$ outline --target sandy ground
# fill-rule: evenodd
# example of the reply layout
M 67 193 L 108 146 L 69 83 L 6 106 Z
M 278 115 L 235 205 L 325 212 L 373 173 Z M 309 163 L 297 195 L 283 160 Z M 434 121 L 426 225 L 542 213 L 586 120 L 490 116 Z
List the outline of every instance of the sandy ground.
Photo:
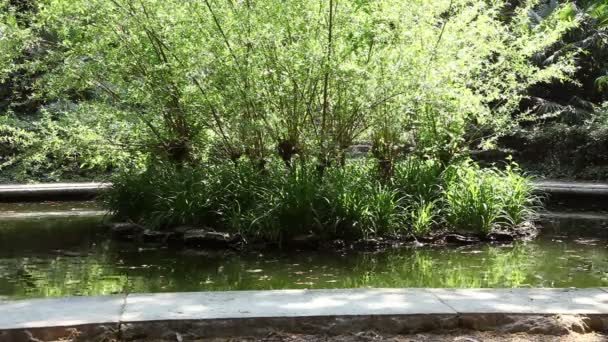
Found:
M 563 336 L 533 335 L 523 333 L 513 334 L 503 334 L 492 332 L 485 332 L 453 331 L 455 332 L 426 333 L 407 335 L 390 336 L 386 335 L 380 335 L 373 332 L 365 332 L 351 335 L 331 336 L 309 335 L 298 335 L 275 333 L 263 338 L 241 337 L 202 339 L 193 340 L 197 342 L 249 342 L 253 341 L 274 342 L 311 342 L 316 341 L 339 342 L 432 342 L 440 341 L 461 342 L 593 342 L 608 341 L 608 335 L 594 333 L 582 334 L 573 333 Z M 155 341 L 158 342 L 188 342 L 193 341 L 178 335 L 177 334 L 175 340 Z

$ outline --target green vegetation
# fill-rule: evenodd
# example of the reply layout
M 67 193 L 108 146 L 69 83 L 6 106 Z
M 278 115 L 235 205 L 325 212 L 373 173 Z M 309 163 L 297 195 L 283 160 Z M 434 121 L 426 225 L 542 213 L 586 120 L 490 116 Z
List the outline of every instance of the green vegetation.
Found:
M 537 119 L 529 102 L 535 90 L 578 81 L 580 61 L 592 45 L 594 60 L 603 52 L 605 3 L 597 2 L 520 1 L 420 0 L 320 0 L 172 1 L 162 0 L 0 0 L 0 97 L 0 168 L 8 181 L 114 177 L 115 186 L 105 202 L 117 216 L 160 228 L 182 225 L 211 226 L 273 241 L 311 232 L 323 238 L 422 235 L 444 228 L 482 234 L 497 227 L 512 228 L 528 220 L 535 201 L 526 179 L 514 169 L 481 168 L 467 158 L 470 149 L 494 147 L 515 130 Z M 371 144 L 371 153 L 355 161 L 348 148 L 361 141 Z M 603 89 L 603 76 L 594 74 L 593 82 Z M 599 39 L 595 44 L 582 44 L 590 35 Z
M 529 119 L 499 141 L 499 147 L 513 153 L 516 160 L 525 168 L 541 175 L 556 178 L 576 178 L 602 180 L 608 179 L 608 127 L 605 120 L 608 101 L 608 0 L 578 0 L 569 2 L 551 1 L 535 9 L 531 14 L 540 25 L 566 2 L 568 7 L 564 13 L 578 21 L 578 25 L 569 31 L 556 44 L 537 56 L 531 61 L 539 65 L 552 63 L 554 59 L 567 53 L 577 51 L 575 59 L 576 69 L 565 82 L 556 80 L 545 83 L 538 83 L 527 90 L 528 96 L 521 103 L 521 112 L 529 112 Z
M 166 164 L 149 168 L 142 174 L 126 173 L 114 178 L 114 188 L 107 194 L 107 204 L 119 218 L 132 220 L 161 229 L 184 225 L 207 226 L 221 230 L 240 233 L 248 237 L 279 242 L 300 235 L 311 233 L 325 239 L 343 238 L 348 239 L 365 238 L 381 236 L 426 235 L 437 229 L 446 229 L 477 234 L 485 234 L 496 228 L 507 228 L 520 225 L 528 220 L 537 201 L 526 179 L 510 168 L 506 171 L 481 169 L 468 160 L 454 163 L 446 170 L 435 169 L 436 163 L 424 159 L 411 158 L 396 163 L 397 171 L 389 181 L 382 177 L 373 161 L 367 160 L 348 161 L 343 167 L 329 167 L 321 178 L 314 164 L 301 164 L 289 170 L 279 159 L 269 163 L 263 171 L 254 164 L 244 162 L 237 165 L 207 165 L 194 167 Z M 425 180 L 413 175 L 421 170 L 434 170 L 425 174 Z
M 460 166 L 453 173 L 446 189 L 447 209 L 447 220 L 453 226 L 474 231 L 490 232 L 497 223 L 512 225 L 518 225 L 527 220 L 537 200 L 532 194 L 532 190 L 526 179 L 520 176 L 510 168 L 503 172 L 493 169 L 481 170 L 470 163 L 464 167 Z
M 517 159 L 521 160 L 524 167 L 539 174 L 559 178 L 575 178 L 599 180 L 608 179 L 608 102 L 602 107 L 597 107 L 592 115 L 588 113 L 580 121 L 570 122 L 555 118 L 547 119 L 547 123 L 540 127 L 536 125 L 532 127 L 517 130 L 504 139 L 502 145 L 510 149 L 518 151 Z

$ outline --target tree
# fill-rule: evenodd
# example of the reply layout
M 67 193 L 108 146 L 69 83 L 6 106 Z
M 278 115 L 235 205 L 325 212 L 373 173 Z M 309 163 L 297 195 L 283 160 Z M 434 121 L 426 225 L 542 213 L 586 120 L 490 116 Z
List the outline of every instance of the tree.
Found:
M 47 52 L 28 66 L 43 75 L 36 84 L 38 96 L 87 105 L 97 115 L 130 124 L 135 133 L 128 145 L 153 156 L 161 156 L 178 164 L 196 163 L 217 156 L 238 162 L 243 156 L 263 168 L 268 158 L 280 157 L 289 168 L 298 160 L 315 160 L 321 171 L 329 165 L 344 164 L 344 152 L 356 139 L 371 140 L 382 172 L 390 176 L 393 160 L 410 152 L 447 163 L 466 146 L 465 126 L 481 122 L 503 132 L 514 125 L 511 115 L 529 87 L 556 79 L 562 80 L 574 69 L 568 53 L 558 56 L 549 64 L 531 64 L 530 59 L 556 44 L 577 22 L 564 15 L 568 9 L 564 4 L 544 19 L 542 25 L 534 25 L 529 15 L 537 1 L 525 1 L 511 9 L 514 14 L 509 22 L 503 21 L 504 1 L 471 2 L 464 0 L 419 1 L 377 0 L 346 1 L 338 0 L 298 1 L 266 0 L 236 2 L 159 0 L 41 0 L 31 27 L 38 33 L 38 43 L 48 44 Z

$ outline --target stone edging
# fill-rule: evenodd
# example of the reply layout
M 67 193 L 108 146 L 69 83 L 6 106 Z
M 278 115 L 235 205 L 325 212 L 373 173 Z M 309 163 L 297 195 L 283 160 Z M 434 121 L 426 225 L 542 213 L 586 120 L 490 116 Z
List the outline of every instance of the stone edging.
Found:
M 336 334 L 372 329 L 388 333 L 402 333 L 442 329 L 469 328 L 481 330 L 494 329 L 512 332 L 518 331 L 548 333 L 581 326 L 578 330 L 608 330 L 608 291 L 600 288 L 586 289 L 372 289 L 316 290 L 242 291 L 142 294 L 115 296 L 25 300 L 0 302 L 0 341 L 26 341 L 32 336 L 43 340 L 64 338 L 77 331 L 84 340 L 110 334 L 115 338 L 128 340 L 161 338 L 177 332 L 193 337 L 207 337 L 247 335 L 261 336 L 271 331 L 281 330 L 294 333 L 315 333 Z
M 569 196 L 601 197 L 605 197 L 608 196 L 608 184 L 604 183 L 583 182 L 567 181 L 560 181 L 542 180 L 531 183 L 535 187 L 541 191 L 550 195 Z
M 86 199 L 96 197 L 112 185 L 109 183 L 99 183 L 91 182 L 89 183 L 62 183 L 28 184 L 0 185 L 0 202 L 31 200 L 35 200 L 39 201 L 46 200 L 77 199 Z M 608 196 L 608 184 L 602 183 L 542 180 L 533 182 L 533 186 L 539 189 L 540 192 L 551 195 L 562 196 L 566 195 L 571 196 L 600 197 L 604 197 Z
M 29 201 L 61 200 L 66 199 L 88 199 L 96 197 L 106 189 L 110 187 L 112 183 L 99 183 L 92 182 L 88 183 L 57 183 L 35 184 L 0 185 L 0 202 Z

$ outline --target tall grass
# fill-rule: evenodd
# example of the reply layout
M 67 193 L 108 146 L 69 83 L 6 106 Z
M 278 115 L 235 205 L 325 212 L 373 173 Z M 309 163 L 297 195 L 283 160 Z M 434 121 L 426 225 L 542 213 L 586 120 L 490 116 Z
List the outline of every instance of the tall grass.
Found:
M 398 191 L 381 183 L 378 179 L 369 176 L 374 174 L 375 165 L 368 161 L 353 161 L 343 168 L 331 170 L 325 178 L 322 191 L 329 208 L 326 219 L 329 227 L 333 227 L 335 235 L 342 236 L 368 237 L 382 235 L 394 235 L 404 228 L 401 212 L 403 201 Z
M 488 169 L 481 169 L 474 163 L 467 161 L 459 165 L 451 166 L 452 170 L 446 173 L 446 184 L 445 193 L 447 221 L 451 226 L 459 230 L 481 233 L 489 233 L 492 229 L 502 226 L 516 226 L 526 221 L 533 212 L 537 199 L 533 194 L 529 180 L 517 173 L 514 168 L 508 167 L 505 172 L 494 168 Z
M 534 189 L 531 184 L 529 179 L 520 175 L 520 170 L 515 167 L 509 166 L 504 173 L 501 174 L 503 180 L 502 184 L 503 188 L 501 192 L 502 196 L 502 204 L 504 215 L 506 225 L 519 225 L 531 219 L 535 212 L 541 205 L 541 198 L 533 193 Z
M 245 233 L 249 233 L 261 238 L 273 240 L 279 240 L 301 234 L 320 231 L 323 226 L 323 214 L 325 204 L 319 191 L 322 183 L 313 168 L 307 165 L 299 166 L 288 172 L 281 172 L 282 165 L 274 164 L 271 172 L 265 175 L 269 180 L 265 186 L 255 186 L 241 189 L 245 192 L 254 192 L 255 202 L 246 215 L 247 220 L 242 227 Z
M 304 234 L 314 234 L 323 239 L 343 238 L 352 239 L 399 235 L 409 233 L 419 236 L 426 235 L 439 228 L 483 234 L 499 227 L 512 227 L 525 222 L 534 210 L 535 199 L 527 179 L 519 174 L 517 168 L 508 168 L 505 172 L 494 169 L 481 169 L 474 163 L 467 161 L 442 168 L 438 161 L 412 158 L 396 163 L 393 177 L 388 180 L 377 175 L 377 165 L 371 160 L 349 160 L 344 167 L 328 167 L 321 177 L 315 164 L 300 162 L 289 168 L 280 160 L 269 162 L 263 170 L 252 163 L 244 162 L 222 165 L 212 163 L 197 167 L 175 167 L 159 163 L 140 174 L 122 174 L 115 178 L 113 187 L 106 197 L 106 205 L 121 219 L 130 219 L 158 229 L 180 225 L 195 225 L 241 233 L 249 237 L 272 241 L 280 241 Z
M 394 174 L 392 180 L 393 186 L 400 192 L 401 196 L 406 197 L 413 201 L 417 201 L 421 199 L 429 202 L 439 197 L 441 192 L 441 184 L 442 166 L 439 161 L 432 159 L 425 160 L 418 157 L 411 156 L 397 163 L 394 168 Z
M 421 200 L 411 205 L 409 212 L 409 222 L 411 229 L 411 233 L 416 236 L 424 236 L 429 234 L 437 223 L 436 219 L 439 214 L 436 201 L 432 201 L 428 202 L 424 200 Z
M 494 225 L 499 219 L 501 215 L 501 203 L 500 198 L 497 194 L 498 186 L 497 182 L 496 171 L 492 170 L 480 170 L 469 165 L 462 165 L 457 167 L 456 172 L 447 181 L 445 192 L 445 198 L 447 206 L 446 211 L 447 214 L 446 219 L 449 224 L 455 228 L 462 231 L 487 233 L 491 231 Z

